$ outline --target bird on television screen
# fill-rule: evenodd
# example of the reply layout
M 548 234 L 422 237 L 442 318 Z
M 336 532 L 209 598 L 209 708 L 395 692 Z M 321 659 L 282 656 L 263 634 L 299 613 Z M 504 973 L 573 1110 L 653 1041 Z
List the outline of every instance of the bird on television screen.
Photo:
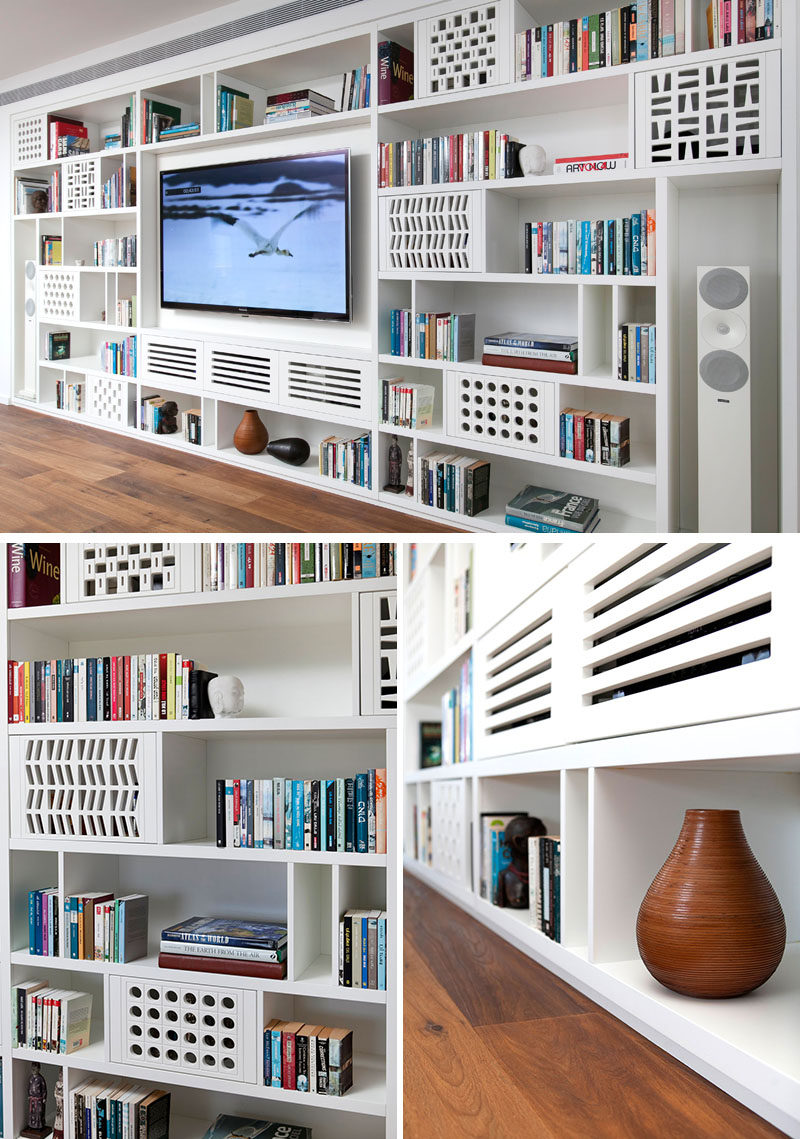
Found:
M 279 255 L 293 257 L 292 251 L 278 247 L 278 241 L 283 232 L 298 219 L 303 216 L 316 214 L 321 208 L 321 203 L 315 202 L 302 209 L 280 227 L 270 238 L 266 239 L 259 233 L 245 220 L 226 213 L 217 213 L 212 216 L 230 225 L 238 225 L 242 230 L 255 245 L 255 249 L 249 253 L 249 257 L 253 258 L 260 255 Z

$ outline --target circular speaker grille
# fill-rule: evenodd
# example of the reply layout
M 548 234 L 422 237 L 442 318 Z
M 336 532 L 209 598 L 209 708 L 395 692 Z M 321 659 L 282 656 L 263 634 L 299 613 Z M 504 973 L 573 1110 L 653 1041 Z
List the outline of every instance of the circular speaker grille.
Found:
M 731 352 L 723 350 L 715 350 L 705 355 L 700 362 L 699 371 L 702 379 L 711 389 L 722 392 L 731 392 L 739 390 L 748 382 L 749 370 L 745 362 L 742 358 Z
M 28 317 L 32 317 L 35 313 L 36 309 L 35 307 L 35 303 L 31 297 L 25 303 L 25 311 Z
M 702 298 L 711 308 L 726 309 L 734 308 L 742 304 L 748 295 L 748 284 L 742 274 L 730 268 L 720 267 L 711 270 L 702 277 L 699 284 L 699 290 Z
M 35 277 L 36 273 L 36 264 L 32 261 L 27 261 L 25 269 L 26 276 L 30 281 Z

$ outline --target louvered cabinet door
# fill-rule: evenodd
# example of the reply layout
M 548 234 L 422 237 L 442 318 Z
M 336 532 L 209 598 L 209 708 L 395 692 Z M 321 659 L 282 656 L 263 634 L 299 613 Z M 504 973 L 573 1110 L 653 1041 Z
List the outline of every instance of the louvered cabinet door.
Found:
M 162 384 L 167 388 L 171 386 L 188 390 L 201 388 L 202 382 L 203 343 L 199 340 L 156 335 L 143 335 L 142 340 L 142 380 L 147 383 Z
M 581 693 L 575 719 L 576 739 L 588 739 L 778 711 L 800 706 L 796 661 L 800 616 L 796 584 L 800 577 L 800 559 L 795 542 L 738 536 L 731 543 L 690 540 L 595 546 L 586 559 L 576 563 L 581 613 L 580 671 L 575 675 Z
M 278 364 L 279 354 L 275 351 L 256 344 L 224 342 L 206 342 L 205 350 L 204 390 L 210 395 L 239 402 L 243 399 L 257 406 L 276 406 L 278 401 Z

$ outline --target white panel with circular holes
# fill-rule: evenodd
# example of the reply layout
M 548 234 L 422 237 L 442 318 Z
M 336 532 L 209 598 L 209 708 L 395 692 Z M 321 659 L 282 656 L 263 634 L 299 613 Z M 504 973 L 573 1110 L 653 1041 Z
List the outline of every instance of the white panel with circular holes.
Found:
M 448 406 L 447 433 L 451 438 L 528 452 L 553 454 L 555 445 L 554 394 L 555 386 L 552 382 L 524 374 L 511 376 L 458 370 L 447 373 L 446 382 Z

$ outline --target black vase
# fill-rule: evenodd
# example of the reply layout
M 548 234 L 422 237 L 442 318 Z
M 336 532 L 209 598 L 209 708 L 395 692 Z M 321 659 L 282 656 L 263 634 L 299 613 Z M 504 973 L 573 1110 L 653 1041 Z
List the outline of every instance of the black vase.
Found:
M 302 465 L 308 460 L 310 453 L 310 446 L 305 440 L 295 437 L 275 440 L 268 443 L 266 450 L 269 455 L 288 464 L 298 466 Z

